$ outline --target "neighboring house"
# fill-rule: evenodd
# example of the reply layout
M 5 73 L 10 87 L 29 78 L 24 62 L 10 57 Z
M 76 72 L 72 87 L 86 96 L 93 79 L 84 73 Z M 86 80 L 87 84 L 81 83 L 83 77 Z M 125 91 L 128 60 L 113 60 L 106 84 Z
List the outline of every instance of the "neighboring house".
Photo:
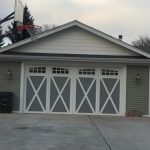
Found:
M 0 91 L 8 91 L 14 93 L 13 102 L 13 111 L 25 113 L 56 113 L 79 114 L 93 114 L 97 115 L 102 114 L 108 114 L 125 115 L 126 112 L 135 110 L 143 112 L 145 115 L 149 115 L 149 92 L 149 78 L 150 54 L 135 48 L 124 42 L 77 21 L 73 21 L 38 35 L 37 37 L 33 37 L 1 49 L 0 50 Z M 11 73 L 11 77 L 7 73 Z

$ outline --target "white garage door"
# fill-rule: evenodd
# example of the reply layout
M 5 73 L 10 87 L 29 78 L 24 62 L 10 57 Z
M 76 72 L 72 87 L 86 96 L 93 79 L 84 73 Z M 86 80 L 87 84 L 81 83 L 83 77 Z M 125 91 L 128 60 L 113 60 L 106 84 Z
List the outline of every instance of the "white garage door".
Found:
M 81 69 L 77 69 L 76 76 L 76 90 L 75 107 L 75 113 L 92 113 L 96 114 L 96 84 L 97 80 L 96 73 L 96 69 L 92 68 L 79 68 Z
M 26 66 L 25 93 L 25 99 L 24 108 L 25 112 L 56 113 L 60 113 L 91 114 L 119 114 L 120 110 L 120 74 L 119 69 L 105 68 L 90 68 L 85 67 L 81 68 L 56 67 L 47 66 Z
M 46 67 L 43 66 L 42 68 L 41 66 L 35 67 L 34 66 L 32 67 L 27 68 L 26 77 L 26 86 L 25 103 L 25 112 L 46 112 L 47 104 L 46 105 L 47 93 L 47 80 L 46 71 Z
M 106 114 L 119 114 L 120 97 L 120 83 L 119 70 L 113 69 L 101 69 L 100 86 L 100 90 L 99 88 L 100 93 L 99 102 L 100 102 L 99 109 L 99 113 Z
M 50 96 L 49 103 L 50 101 L 49 107 L 49 111 L 52 112 L 57 112 L 70 113 L 71 110 L 70 105 L 71 107 L 70 101 L 70 97 L 71 89 L 70 91 L 71 85 L 71 79 L 70 72 L 69 68 L 52 67 L 52 72 L 50 74 Z

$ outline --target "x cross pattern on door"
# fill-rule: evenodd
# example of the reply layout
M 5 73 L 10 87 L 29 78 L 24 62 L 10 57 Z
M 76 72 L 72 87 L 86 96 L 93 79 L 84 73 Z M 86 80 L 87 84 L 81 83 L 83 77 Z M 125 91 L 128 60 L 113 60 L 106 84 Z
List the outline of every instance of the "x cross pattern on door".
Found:
M 40 84 L 39 83 L 39 88 L 38 86 L 37 91 L 30 77 L 29 75 L 27 78 L 28 79 L 31 86 L 34 92 L 34 94 L 29 104 L 26 109 L 26 111 L 29 111 L 30 108 L 33 103 L 36 99 L 37 98 L 40 105 L 44 113 L 46 111 L 39 96 L 38 94 L 43 84 L 46 79 L 46 77 L 43 77 L 43 78 Z
M 108 78 L 106 78 L 93 76 L 87 76 L 81 75 L 83 76 L 77 76 L 77 74 L 75 78 L 72 78 L 74 77 L 69 75 L 65 76 L 64 75 L 60 76 L 56 76 L 58 78 L 65 78 L 67 79 L 63 81 L 61 86 L 59 86 L 58 81 L 55 77 L 55 75 L 53 75 L 48 80 L 48 75 L 42 75 L 40 76 L 41 78 L 39 82 L 38 81 L 38 74 L 36 81 L 39 83 L 36 86 L 35 80 L 33 83 L 33 78 L 31 77 L 37 77 L 31 74 L 28 74 L 26 82 L 26 86 L 28 84 L 30 85 L 30 89 L 32 89 L 31 95 L 28 101 L 28 103 L 26 99 L 25 111 L 28 112 L 33 111 L 32 108 L 32 104 L 33 106 L 34 102 L 38 102 L 39 107 L 40 107 L 42 112 L 55 112 L 55 109 L 58 103 L 61 101 L 61 105 L 65 106 L 64 107 L 65 113 L 69 113 L 73 111 L 73 112 L 78 113 L 82 113 L 81 109 L 86 107 L 87 106 L 89 107 L 90 113 L 97 114 L 97 113 L 101 114 L 105 113 L 104 109 L 108 108 L 108 103 L 112 105 L 111 108 L 113 107 L 115 113 L 118 114 L 119 112 L 119 105 L 118 107 L 119 99 L 119 94 L 118 96 L 117 103 L 116 100 L 113 94 L 116 93 L 116 89 L 120 90 L 119 86 L 117 85 L 120 85 L 120 79 L 119 77 L 113 78 L 114 80 L 112 85 L 111 83 L 111 88 L 110 90 L 109 83 L 109 77 L 107 85 L 104 80 Z M 54 100 L 50 104 L 51 99 L 47 97 L 50 97 L 48 96 L 54 93 L 50 93 L 45 95 L 48 92 L 47 87 L 47 86 L 51 88 L 50 86 L 51 82 L 53 83 L 53 87 L 54 87 L 58 94 L 54 95 Z M 98 87 L 97 85 L 99 81 L 101 81 L 100 86 L 103 86 L 103 89 L 106 94 L 105 95 L 103 99 L 103 101 L 101 104 L 101 99 L 97 91 L 93 92 Z M 75 90 L 73 83 L 78 84 L 79 89 L 80 91 L 79 93 L 80 97 L 77 105 L 77 99 L 73 98 L 75 97 L 69 97 L 72 89 L 74 93 L 78 94 L 77 89 Z M 42 93 L 40 96 L 40 92 L 43 91 L 43 84 L 47 92 L 44 93 L 46 99 L 42 98 Z M 69 90 L 65 93 L 69 93 L 68 99 L 66 101 L 66 97 L 63 95 L 66 88 L 67 86 Z M 98 88 L 100 92 L 100 95 L 104 93 L 101 93 L 101 89 Z M 98 105 L 96 108 L 96 104 L 100 104 L 100 109 Z M 81 79 L 81 78 L 84 79 L 84 84 Z M 87 80 L 88 84 L 85 84 Z M 70 101 L 68 105 L 68 100 Z M 45 101 L 45 104 L 42 102 Z M 82 93 L 80 96 L 80 92 Z M 93 94 L 92 96 L 89 94 Z M 81 96 L 83 93 L 83 97 Z
M 115 109 L 117 115 L 119 112 L 119 111 L 116 106 L 112 97 L 112 95 L 116 88 L 120 80 L 118 79 L 116 79 L 116 81 L 110 92 L 109 91 L 103 79 L 101 79 L 101 81 L 108 96 L 106 99 L 106 100 L 102 107 L 100 111 L 100 113 L 104 113 L 103 112 L 105 108 L 105 106 L 106 108 L 109 101 L 112 103 L 114 109 Z M 103 94 L 102 92 L 101 94 Z
M 94 109 L 91 103 L 91 101 L 88 96 L 88 95 L 96 80 L 94 77 L 93 79 L 87 90 L 84 89 L 86 88 L 84 88 L 82 83 L 81 82 L 79 78 L 77 78 L 77 80 L 81 88 L 83 93 L 84 93 L 84 95 L 79 105 L 76 110 L 76 113 L 78 113 L 80 109 L 84 102 L 84 101 L 88 100 L 87 101 L 93 113 L 95 113 L 95 107 Z
M 66 110 L 66 112 L 70 112 L 68 108 L 62 95 L 62 94 L 64 91 L 64 90 L 69 82 L 70 80 L 70 78 L 68 77 L 63 86 L 61 90 L 59 89 L 57 84 L 53 76 L 52 78 L 51 78 L 58 93 L 58 95 L 55 100 L 55 101 L 52 106 L 50 111 L 53 112 L 53 111 L 57 104 L 59 100 L 61 100 Z

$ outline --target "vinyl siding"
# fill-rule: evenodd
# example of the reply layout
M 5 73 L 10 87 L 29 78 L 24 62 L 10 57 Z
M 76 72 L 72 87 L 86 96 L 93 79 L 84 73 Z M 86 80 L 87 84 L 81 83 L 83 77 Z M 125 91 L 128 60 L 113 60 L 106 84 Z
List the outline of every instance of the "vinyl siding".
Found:
M 149 91 L 149 68 L 144 66 L 128 66 L 127 69 L 127 112 L 130 111 L 137 110 L 143 112 L 146 116 L 148 113 L 148 103 Z M 136 83 L 136 76 L 138 73 L 141 77 L 141 83 Z
M 45 37 L 36 41 L 34 41 L 29 44 L 27 44 L 20 49 L 21 48 L 15 48 L 17 49 L 13 50 L 14 52 L 41 53 L 55 53 L 62 54 L 60 53 L 67 54 L 84 54 L 103 55 L 110 55 L 133 56 L 139 56 L 139 54 L 132 52 L 129 50 L 102 38 L 101 38 L 97 36 L 78 27 L 73 27 L 66 30 L 56 33 L 56 34 Z
M 13 111 L 19 111 L 19 107 L 20 95 L 20 77 L 21 69 L 21 65 L 20 63 L 12 62 L 0 62 L 0 91 L 14 92 L 13 93 Z M 12 79 L 10 80 L 8 80 L 7 75 L 7 71 L 10 70 L 11 70 L 12 74 Z

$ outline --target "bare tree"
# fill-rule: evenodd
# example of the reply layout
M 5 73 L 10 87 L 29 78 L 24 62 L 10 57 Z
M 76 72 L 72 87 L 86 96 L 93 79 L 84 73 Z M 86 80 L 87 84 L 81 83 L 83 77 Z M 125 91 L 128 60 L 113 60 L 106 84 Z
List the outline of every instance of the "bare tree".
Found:
M 145 51 L 149 51 L 150 53 L 150 37 L 146 36 L 141 36 L 136 40 L 132 41 L 132 45 L 137 48 Z

